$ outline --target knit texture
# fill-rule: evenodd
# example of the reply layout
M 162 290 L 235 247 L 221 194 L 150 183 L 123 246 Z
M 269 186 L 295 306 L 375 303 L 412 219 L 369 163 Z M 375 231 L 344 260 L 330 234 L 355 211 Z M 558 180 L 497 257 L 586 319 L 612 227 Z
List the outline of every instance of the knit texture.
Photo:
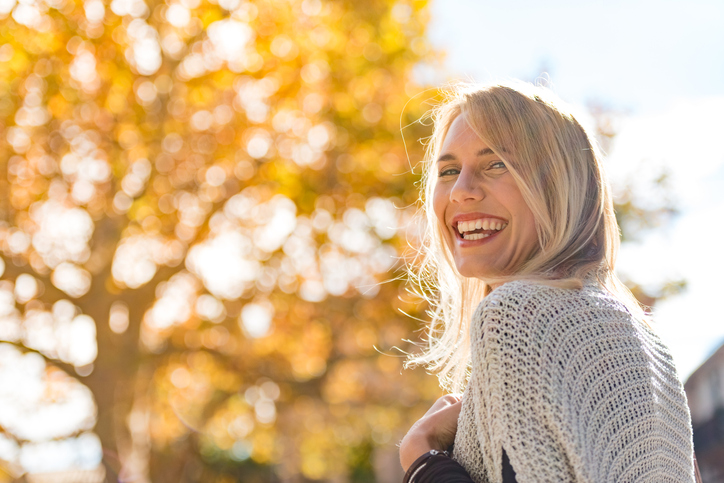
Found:
M 692 430 L 686 397 L 669 351 L 647 326 L 634 318 L 623 304 L 596 284 L 587 284 L 580 290 L 556 288 L 531 282 L 515 281 L 503 285 L 492 291 L 478 307 L 471 325 L 472 372 L 464 394 L 453 456 L 468 472 L 476 483 L 502 483 L 502 448 L 507 452 L 519 483 L 570 482 L 602 483 L 607 482 L 694 482 Z

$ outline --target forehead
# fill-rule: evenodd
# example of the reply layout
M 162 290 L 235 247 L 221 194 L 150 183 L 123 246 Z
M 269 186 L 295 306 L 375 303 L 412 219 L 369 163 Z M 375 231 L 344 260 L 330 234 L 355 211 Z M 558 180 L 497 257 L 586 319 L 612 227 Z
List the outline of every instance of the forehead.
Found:
M 488 148 L 487 144 L 474 132 L 468 123 L 465 115 L 461 114 L 454 119 L 449 128 L 444 138 L 441 150 L 441 154 L 451 151 L 468 148 L 475 149 L 483 149 Z

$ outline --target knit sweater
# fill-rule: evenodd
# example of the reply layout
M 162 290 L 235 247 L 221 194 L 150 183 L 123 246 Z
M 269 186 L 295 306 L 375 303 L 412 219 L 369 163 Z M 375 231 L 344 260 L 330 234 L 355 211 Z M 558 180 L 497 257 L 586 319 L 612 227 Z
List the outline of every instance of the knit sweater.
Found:
M 502 449 L 507 452 L 519 483 L 694 482 L 692 428 L 686 397 L 668 350 L 646 324 L 634 318 L 622 303 L 596 284 L 587 284 L 581 290 L 556 288 L 531 282 L 517 281 L 502 285 L 491 292 L 478 307 L 471 324 L 472 372 L 463 397 L 453 456 L 467 471 L 475 483 L 502 483 Z

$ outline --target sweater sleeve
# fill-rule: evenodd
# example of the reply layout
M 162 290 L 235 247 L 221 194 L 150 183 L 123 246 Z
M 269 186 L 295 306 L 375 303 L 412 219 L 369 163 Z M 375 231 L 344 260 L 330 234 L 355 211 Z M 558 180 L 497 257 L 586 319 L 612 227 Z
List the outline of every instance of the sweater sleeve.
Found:
M 601 297 L 594 306 L 579 307 L 570 315 L 570 321 L 559 320 L 552 324 L 550 335 L 556 342 L 547 346 L 555 362 L 547 364 L 543 373 L 547 390 L 553 402 L 549 419 L 578 473 L 593 481 L 668 482 L 694 482 L 691 423 L 686 398 L 669 351 L 646 325 L 635 320 L 616 299 Z
M 686 399 L 668 351 L 650 331 L 634 319 L 621 303 L 600 289 L 588 288 L 577 290 L 556 288 L 528 282 L 512 282 L 495 289 L 482 303 L 472 327 L 472 372 L 459 422 L 465 433 L 474 433 L 475 438 L 461 434 L 456 439 L 456 456 L 478 482 L 499 483 L 502 466 L 502 453 L 506 451 L 520 483 L 569 482 L 693 482 L 691 428 Z
M 487 388 L 487 395 L 480 394 L 475 398 L 479 404 L 484 401 L 486 416 L 478 415 L 478 432 L 486 432 L 490 435 L 491 459 L 495 468 L 502 468 L 505 452 L 520 482 L 553 482 L 560 483 L 576 481 L 567 451 L 548 418 L 554 410 L 550 395 L 546 390 L 547 383 L 544 371 L 550 354 L 544 349 L 545 337 L 543 333 L 545 324 L 541 324 L 542 313 L 550 309 L 550 303 L 540 296 L 546 287 L 524 282 L 512 282 L 497 289 L 486 298 L 479 312 L 472 354 L 474 369 L 480 369 L 482 383 L 479 389 Z M 498 478 L 490 478 L 493 483 Z

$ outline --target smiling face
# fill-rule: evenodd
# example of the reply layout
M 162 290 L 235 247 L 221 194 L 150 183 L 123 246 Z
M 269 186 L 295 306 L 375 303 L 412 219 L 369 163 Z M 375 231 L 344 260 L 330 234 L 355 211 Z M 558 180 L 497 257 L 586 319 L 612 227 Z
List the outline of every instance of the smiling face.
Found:
M 502 160 L 481 140 L 469 126 L 463 115 L 459 115 L 452 123 L 443 142 L 436 168 L 437 177 L 433 197 L 433 207 L 443 235 L 461 275 L 485 280 L 491 277 L 510 275 L 527 260 L 538 245 L 538 240 L 533 214 L 526 204 L 514 179 Z

